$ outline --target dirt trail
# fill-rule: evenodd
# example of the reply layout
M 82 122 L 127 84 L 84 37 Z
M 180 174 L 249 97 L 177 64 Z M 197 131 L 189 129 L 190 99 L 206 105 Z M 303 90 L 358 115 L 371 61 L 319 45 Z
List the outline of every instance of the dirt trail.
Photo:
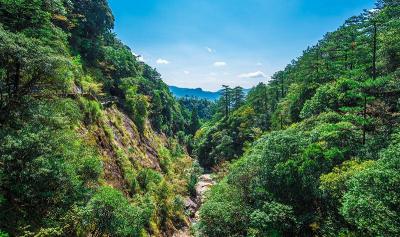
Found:
M 189 199 L 186 201 L 186 205 L 188 209 L 191 209 L 193 213 L 194 213 L 190 219 L 191 225 L 193 225 L 197 223 L 199 219 L 199 210 L 206 197 L 206 193 L 209 189 L 210 191 L 211 186 L 215 184 L 211 176 L 211 174 L 204 174 L 199 177 L 199 178 L 198 182 L 196 186 L 196 198 L 195 200 Z M 173 237 L 192 237 L 194 236 L 190 233 L 190 229 L 191 228 L 187 227 L 174 234 Z

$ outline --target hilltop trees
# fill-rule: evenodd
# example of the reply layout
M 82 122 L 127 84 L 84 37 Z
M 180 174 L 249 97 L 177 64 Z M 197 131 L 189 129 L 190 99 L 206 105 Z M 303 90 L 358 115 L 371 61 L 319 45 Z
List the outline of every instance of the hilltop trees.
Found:
M 184 110 L 187 110 L 187 113 L 190 113 L 190 111 L 196 110 L 198 114 L 199 119 L 203 121 L 205 121 L 210 120 L 216 111 L 216 103 L 212 101 L 205 99 L 201 99 L 194 97 L 185 97 L 178 99 L 178 101 Z
M 113 29 L 114 25 L 114 17 L 110 9 L 106 0 L 78 0 L 72 2 L 72 5 L 69 5 L 70 9 L 68 16 L 70 24 L 72 24 L 72 34 L 70 39 L 71 45 L 85 60 L 90 65 L 97 66 L 98 60 L 103 56 L 102 47 L 105 45 L 102 37 Z
M 223 90 L 222 90 L 220 102 L 223 113 L 223 114 L 225 117 L 229 116 L 229 115 L 231 108 L 232 99 L 231 96 L 231 89 L 229 86 L 225 85 L 223 85 Z
M 244 104 L 245 95 L 243 91 L 243 88 L 238 86 L 232 89 L 232 107 L 234 111 Z
M 218 101 L 220 108 L 220 113 L 225 117 L 229 117 L 230 113 L 238 109 L 238 108 L 244 104 L 244 101 L 245 95 L 243 91 L 243 88 L 238 86 L 239 87 L 231 88 L 227 85 L 223 85 L 223 87 L 220 100 Z

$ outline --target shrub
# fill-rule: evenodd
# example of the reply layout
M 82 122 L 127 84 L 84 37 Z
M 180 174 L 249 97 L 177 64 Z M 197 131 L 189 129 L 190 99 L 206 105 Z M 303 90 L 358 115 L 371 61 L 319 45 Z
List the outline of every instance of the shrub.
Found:
M 90 200 L 83 211 L 82 226 L 87 233 L 96 236 L 110 235 L 113 236 L 140 236 L 143 228 L 148 221 L 144 211 L 139 206 L 132 206 L 124 196 L 118 191 L 110 187 L 101 187 L 98 191 Z

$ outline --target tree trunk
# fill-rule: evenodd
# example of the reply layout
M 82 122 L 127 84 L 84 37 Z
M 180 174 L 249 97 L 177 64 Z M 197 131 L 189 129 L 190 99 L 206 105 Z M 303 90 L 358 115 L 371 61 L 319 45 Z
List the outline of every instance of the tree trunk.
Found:
M 368 96 L 364 95 L 364 101 L 363 118 L 364 118 L 363 121 L 363 131 L 362 144 L 365 145 L 366 141 L 366 126 L 367 110 L 366 112 L 367 108 L 366 109 L 367 105 L 367 97 Z
M 377 24 L 375 21 L 373 24 L 374 29 L 373 40 L 373 79 L 376 79 L 377 75 L 376 61 L 377 55 Z
M 19 92 L 20 80 L 21 74 L 20 76 L 21 64 L 20 62 L 17 58 L 16 65 L 14 81 L 14 93 L 13 91 L 14 96 L 17 96 Z

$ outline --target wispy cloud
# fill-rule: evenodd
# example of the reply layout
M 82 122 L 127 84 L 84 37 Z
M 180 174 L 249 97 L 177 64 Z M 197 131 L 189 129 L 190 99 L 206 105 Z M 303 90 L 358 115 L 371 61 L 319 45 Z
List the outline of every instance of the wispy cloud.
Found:
M 157 59 L 156 63 L 161 65 L 165 65 L 171 63 L 169 61 L 165 59 L 160 58 L 158 59 Z
M 238 75 L 239 78 L 248 78 L 246 79 L 253 78 L 265 78 L 267 77 L 265 73 L 261 71 L 258 71 L 254 72 L 246 73 Z
M 369 9 L 368 12 L 373 13 L 375 13 L 379 11 L 379 9 L 377 8 L 372 8 L 374 9 Z
M 227 65 L 227 63 L 222 61 L 217 61 L 219 62 L 214 62 L 213 66 L 214 65 L 216 67 L 223 67 Z
M 142 62 L 146 62 L 145 58 L 141 55 L 134 53 L 136 52 L 131 51 L 131 53 L 135 56 L 138 61 Z
M 258 63 L 257 61 L 256 66 L 263 66 L 263 63 L 259 62 Z
M 215 50 L 209 47 L 205 47 L 206 50 L 210 53 L 214 53 L 215 51 Z
M 190 71 L 184 70 L 183 73 L 187 75 L 190 74 Z

